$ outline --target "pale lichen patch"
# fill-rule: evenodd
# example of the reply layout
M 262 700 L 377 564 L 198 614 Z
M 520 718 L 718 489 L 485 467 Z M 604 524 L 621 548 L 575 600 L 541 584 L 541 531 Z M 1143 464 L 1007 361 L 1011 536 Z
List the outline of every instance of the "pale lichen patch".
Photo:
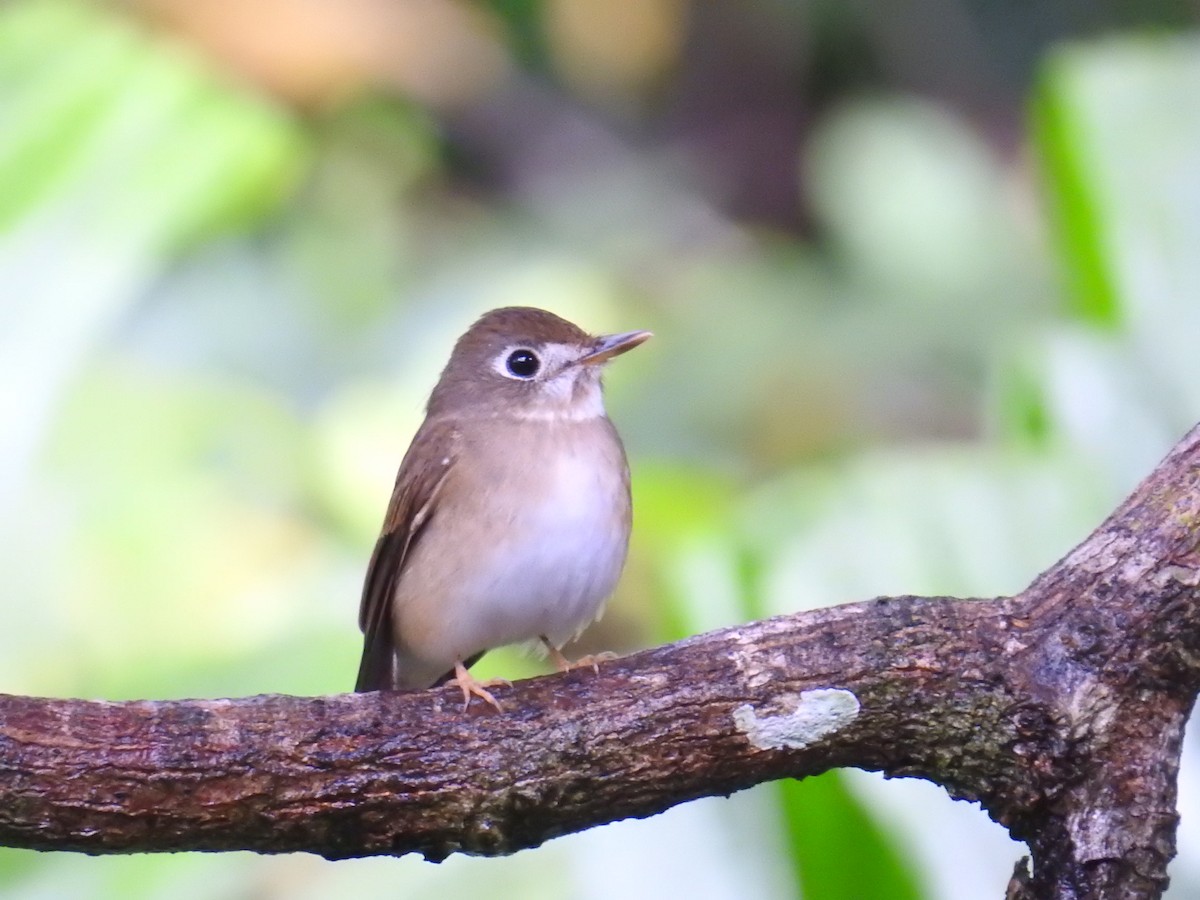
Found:
M 781 715 L 759 716 L 750 704 L 744 704 L 733 710 L 734 726 L 746 735 L 752 745 L 761 750 L 802 749 L 847 726 L 857 718 L 861 707 L 857 697 L 849 690 L 825 688 L 806 691 L 795 697 L 788 698 L 788 705 L 795 703 L 794 711 Z
M 1187 587 L 1193 587 L 1200 586 L 1200 569 L 1176 565 L 1167 565 L 1160 569 L 1154 574 L 1153 579 L 1155 586 L 1161 589 L 1174 582 Z

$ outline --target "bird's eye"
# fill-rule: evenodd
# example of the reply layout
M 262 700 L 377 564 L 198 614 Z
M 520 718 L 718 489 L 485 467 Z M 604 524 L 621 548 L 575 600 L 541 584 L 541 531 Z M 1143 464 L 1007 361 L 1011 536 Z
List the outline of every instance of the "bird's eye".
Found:
M 506 371 L 515 378 L 524 379 L 533 378 L 540 369 L 540 361 L 538 357 L 533 351 L 526 348 L 521 348 L 512 351 L 508 356 L 505 362 Z

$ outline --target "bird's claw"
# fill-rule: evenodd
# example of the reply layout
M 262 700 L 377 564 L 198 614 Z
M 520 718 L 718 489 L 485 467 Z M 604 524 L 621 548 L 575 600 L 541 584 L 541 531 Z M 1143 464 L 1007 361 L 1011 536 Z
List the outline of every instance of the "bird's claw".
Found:
M 504 712 L 500 703 L 487 688 L 498 686 L 511 686 L 511 682 L 506 679 L 498 678 L 479 680 L 472 676 L 460 660 L 455 665 L 455 677 L 446 682 L 447 686 L 457 686 L 462 692 L 464 701 L 462 710 L 466 711 L 469 707 L 472 696 L 476 696 L 492 706 L 499 712 Z

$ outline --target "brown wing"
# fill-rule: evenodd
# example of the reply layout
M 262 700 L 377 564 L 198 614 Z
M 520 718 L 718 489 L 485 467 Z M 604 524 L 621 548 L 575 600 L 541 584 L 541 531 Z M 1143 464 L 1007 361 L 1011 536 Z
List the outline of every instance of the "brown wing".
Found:
M 395 683 L 395 657 L 390 610 L 396 587 L 411 551 L 434 512 L 437 496 L 455 462 L 458 443 L 457 431 L 447 423 L 427 420 L 414 439 L 401 464 L 381 535 L 377 541 L 367 570 L 359 612 L 359 625 L 364 634 L 364 648 L 354 691 L 361 692 L 393 688 Z

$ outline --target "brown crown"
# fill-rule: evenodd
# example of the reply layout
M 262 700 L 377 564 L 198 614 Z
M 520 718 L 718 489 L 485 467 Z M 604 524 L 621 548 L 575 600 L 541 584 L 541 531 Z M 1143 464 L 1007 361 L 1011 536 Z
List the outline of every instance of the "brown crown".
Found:
M 487 356 L 509 344 L 525 342 L 538 343 L 572 343 L 585 344 L 592 341 L 592 337 L 576 325 L 548 311 L 529 307 L 506 307 L 489 311 L 480 317 L 462 336 L 456 344 L 452 357 L 472 355 L 481 347 Z

